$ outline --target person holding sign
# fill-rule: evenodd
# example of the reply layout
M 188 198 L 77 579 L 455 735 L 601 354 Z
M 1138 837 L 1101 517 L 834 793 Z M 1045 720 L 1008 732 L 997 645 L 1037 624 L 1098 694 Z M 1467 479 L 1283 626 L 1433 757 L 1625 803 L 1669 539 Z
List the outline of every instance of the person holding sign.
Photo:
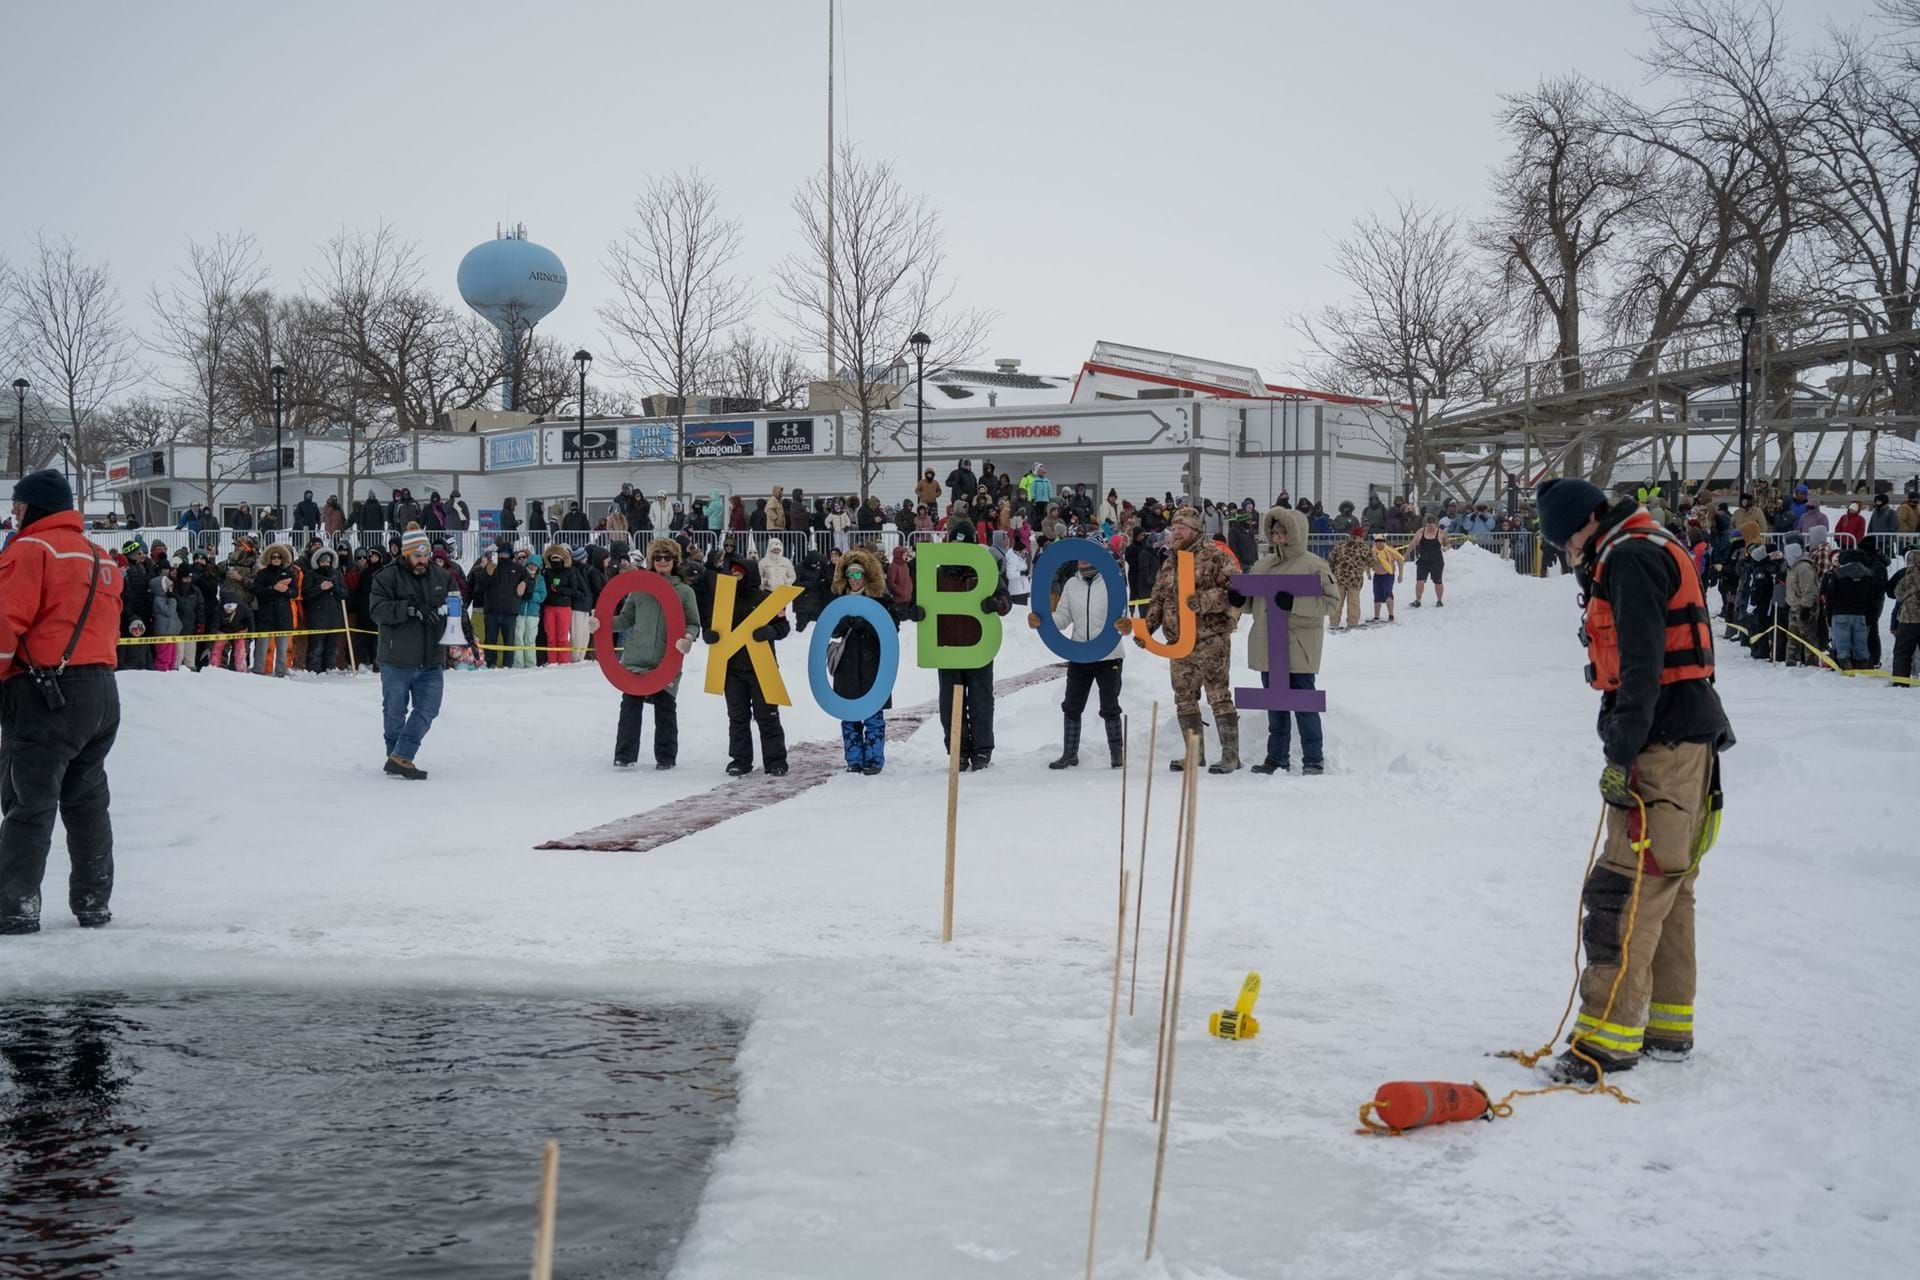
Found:
M 1294 690 L 1314 690 L 1322 656 L 1325 617 L 1340 610 L 1343 596 L 1327 561 L 1308 551 L 1309 520 L 1301 512 L 1281 506 L 1270 509 L 1262 519 L 1262 536 L 1267 553 L 1250 568 L 1250 575 L 1319 576 L 1321 589 L 1317 597 L 1281 591 L 1273 596 L 1275 606 L 1287 615 L 1286 671 L 1270 670 L 1276 658 L 1269 650 L 1267 609 L 1256 608 L 1248 642 L 1249 666 L 1260 674 L 1263 688 L 1279 684 Z M 1321 775 L 1324 765 L 1321 713 L 1308 710 L 1269 710 L 1265 758 L 1252 771 L 1265 776 L 1289 771 L 1291 750 L 1291 716 L 1298 719 L 1303 757 L 1302 775 Z
M 1097 687 L 1112 768 L 1120 768 L 1124 759 L 1120 699 L 1123 654 L 1116 648 L 1104 657 L 1093 661 L 1069 661 L 1063 703 L 1063 752 L 1048 768 L 1058 770 L 1077 766 L 1083 712 L 1091 689 Z M 1051 612 L 1053 624 L 1073 643 L 1089 643 L 1100 639 L 1116 646 L 1118 639 L 1109 628 L 1109 599 L 1105 580 L 1092 561 L 1077 561 L 1077 571 L 1066 582 Z M 1037 631 L 1042 624 L 1039 612 L 1028 613 L 1028 625 Z
M 944 745 L 950 751 L 953 733 L 961 734 L 960 771 L 967 772 L 989 769 L 994 748 L 994 674 L 992 658 L 1000 643 L 999 622 L 1012 608 L 1000 564 L 987 548 L 980 547 L 974 526 L 964 518 L 950 520 L 946 544 L 925 544 L 916 559 L 916 619 L 933 618 L 932 636 L 922 629 L 920 643 L 921 665 L 939 667 L 938 697 Z M 961 725 L 952 724 L 953 689 L 964 686 Z
M 1211 773 L 1226 774 L 1239 769 L 1238 716 L 1230 683 L 1230 642 L 1239 615 L 1230 591 L 1231 566 L 1218 546 L 1204 538 L 1202 516 L 1192 507 L 1180 507 L 1174 514 L 1168 531 L 1174 553 L 1157 571 L 1145 620 L 1133 630 L 1136 644 L 1169 658 L 1176 714 L 1183 736 L 1190 733 L 1202 738 L 1197 763 L 1205 765 L 1204 726 L 1197 704 L 1202 691 L 1207 695 L 1221 740 L 1221 758 Z M 1184 741 L 1170 768 L 1184 770 Z M 1165 636 L 1166 644 L 1155 648 L 1149 639 L 1157 629 Z
M 770 599 L 770 593 L 761 586 L 757 562 L 729 554 L 720 581 L 716 583 L 713 625 L 703 634 L 707 644 L 724 652 L 724 690 L 729 720 L 729 776 L 740 777 L 753 771 L 754 748 L 751 725 L 759 729 L 762 765 L 768 777 L 784 776 L 788 771 L 786 744 L 776 699 L 786 701 L 785 691 L 766 688 L 757 665 L 764 657 L 767 670 L 766 684 L 778 684 L 777 666 L 772 656 L 772 643 L 789 635 L 790 624 L 782 608 L 798 591 L 786 586 L 768 618 L 751 628 L 747 641 L 728 644 L 728 639 Z M 717 624 L 725 622 L 725 635 Z
M 683 622 L 679 632 L 669 636 L 667 614 L 661 603 L 645 592 L 633 591 L 621 604 L 612 626 L 615 634 L 624 636 L 619 661 L 626 670 L 642 675 L 654 671 L 664 661 L 669 642 L 682 656 L 690 651 L 693 641 L 700 636 L 702 622 L 694 593 L 679 573 L 683 555 L 676 541 L 658 537 L 647 544 L 647 568 L 668 581 L 681 608 Z M 655 713 L 655 768 L 662 771 L 674 768 L 677 760 L 677 691 L 680 677 L 677 673 L 664 689 L 644 696 L 623 691 L 614 754 L 615 767 L 630 768 L 637 762 L 645 706 L 652 705 Z
M 850 615 L 834 625 L 829 638 L 826 661 L 833 694 L 854 701 L 866 697 L 885 678 L 890 685 L 893 672 L 887 658 L 888 643 L 879 633 L 872 613 L 865 617 Z M 843 558 L 834 574 L 833 591 L 837 598 L 861 597 L 878 603 L 897 633 L 899 620 L 912 606 L 888 603 L 884 573 L 878 556 L 866 548 L 854 548 Z M 843 719 L 841 725 L 847 771 L 872 776 L 882 773 L 885 763 L 885 710 L 891 706 L 890 698 L 862 719 Z M 893 645 L 897 663 L 897 639 Z

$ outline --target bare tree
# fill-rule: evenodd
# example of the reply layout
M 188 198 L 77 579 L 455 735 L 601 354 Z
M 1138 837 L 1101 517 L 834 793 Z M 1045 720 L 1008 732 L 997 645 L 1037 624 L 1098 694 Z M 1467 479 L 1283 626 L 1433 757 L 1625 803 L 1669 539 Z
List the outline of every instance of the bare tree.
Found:
M 476 406 L 506 374 L 496 329 L 475 317 L 463 317 L 425 287 L 417 250 L 383 223 L 372 231 L 343 232 L 322 246 L 322 262 L 310 278 L 324 318 L 326 341 L 345 365 L 355 399 L 375 409 L 376 419 L 367 424 L 369 440 L 398 431 L 433 430 L 443 414 Z
M 572 357 L 573 347 L 549 336 L 531 336 L 523 345 L 520 390 L 516 398 L 522 410 L 546 418 L 568 417 L 579 412 L 579 370 Z M 590 377 L 587 386 L 587 416 L 624 416 L 636 413 L 637 407 L 631 392 L 611 384 L 608 379 Z
M 109 456 L 158 448 L 187 439 L 195 430 L 195 419 L 191 408 L 172 398 L 145 394 L 136 394 L 107 407 L 99 414 L 97 432 L 103 451 Z
M 926 363 L 930 369 L 958 365 L 978 355 L 992 317 L 985 312 L 956 309 L 945 271 L 944 236 L 938 216 L 923 197 L 905 192 L 886 161 L 868 161 L 843 145 L 831 178 L 835 221 L 830 243 L 827 216 L 828 175 L 820 172 L 801 185 L 791 204 L 801 223 L 802 247 L 775 268 L 779 294 L 797 331 L 810 337 L 832 329 L 833 349 L 843 368 L 826 370 L 858 416 L 862 501 L 879 471 L 874 458 L 875 415 L 899 395 L 898 372 L 912 334 L 925 331 L 934 341 Z
M 697 170 L 651 180 L 634 204 L 635 222 L 609 244 L 606 273 L 618 296 L 599 310 L 614 342 L 617 367 L 670 395 L 675 403 L 676 496 L 685 496 L 685 408 L 729 329 L 746 319 L 751 296 L 746 282 L 730 272 L 740 250 L 740 225 L 721 214 L 715 188 Z
M 39 396 L 66 409 L 72 435 L 76 495 L 84 510 L 87 466 L 103 457 L 89 433 L 96 416 L 108 402 L 143 376 L 133 338 L 122 322 L 122 298 L 106 265 L 83 262 L 71 237 L 55 241 L 37 235 L 32 260 L 13 276 L 9 311 L 16 327 L 21 354 Z
M 314 431 L 339 422 L 348 394 L 349 371 L 328 339 L 325 310 L 313 300 L 301 295 L 282 296 L 261 288 L 244 296 L 227 366 L 226 395 L 235 419 L 249 424 L 257 440 L 271 432 L 274 397 L 271 369 L 277 365 L 287 370 L 281 400 L 284 421 L 288 431 Z
M 178 270 L 176 282 L 163 291 L 157 284 L 149 294 L 154 320 L 152 350 L 173 362 L 165 381 L 180 402 L 194 411 L 194 442 L 204 447 L 206 503 L 215 506 L 221 490 L 242 474 L 239 467 L 219 463 L 235 445 L 247 443 L 244 430 L 237 428 L 231 414 L 230 367 L 242 323 L 247 295 L 261 288 L 267 275 L 259 262 L 257 246 L 250 233 L 217 234 L 209 245 L 187 240 L 185 261 Z
M 759 334 L 749 326 L 733 331 L 725 345 L 711 356 L 699 382 L 708 394 L 756 401 L 770 410 L 798 406 L 807 391 L 813 373 L 792 345 Z
M 1498 296 L 1480 276 L 1455 215 L 1401 200 L 1390 217 L 1369 213 L 1357 220 L 1351 233 L 1335 244 L 1334 268 L 1354 290 L 1349 300 L 1297 318 L 1295 326 L 1312 353 L 1305 375 L 1317 386 L 1361 397 L 1387 397 L 1372 413 L 1399 427 L 1398 433 L 1378 425 L 1370 428 L 1377 441 L 1400 462 L 1416 495 L 1425 496 L 1428 465 L 1423 430 L 1439 402 L 1478 395 L 1495 379 L 1509 355 L 1497 332 L 1503 311 Z
M 1510 156 L 1494 176 L 1494 211 L 1479 227 L 1477 239 L 1501 266 L 1504 286 L 1522 305 L 1530 328 L 1546 327 L 1555 338 L 1552 355 L 1562 387 L 1572 391 L 1582 386 L 1581 348 L 1589 292 L 1599 283 L 1603 256 L 1647 195 L 1649 161 L 1601 128 L 1592 87 L 1578 76 L 1544 82 L 1529 94 L 1505 96 L 1499 120 L 1511 146 Z
M 1916 232 L 1920 230 L 1920 65 L 1915 64 L 1911 39 L 1920 29 L 1920 0 L 1885 6 L 1894 39 L 1869 41 L 1855 33 L 1838 33 L 1816 79 L 1834 90 L 1809 113 L 1806 130 L 1799 137 L 1804 198 L 1817 229 L 1816 273 L 1869 333 L 1914 330 L 1916 293 L 1920 288 L 1920 261 L 1916 257 Z M 1904 415 L 1920 414 L 1920 364 L 1909 349 L 1896 352 L 1878 380 L 1889 389 L 1892 412 Z

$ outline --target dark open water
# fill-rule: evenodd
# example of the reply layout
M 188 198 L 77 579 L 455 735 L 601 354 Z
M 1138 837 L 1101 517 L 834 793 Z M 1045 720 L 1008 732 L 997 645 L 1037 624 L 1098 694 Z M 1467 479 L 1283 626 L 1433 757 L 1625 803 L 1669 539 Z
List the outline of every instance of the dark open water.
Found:
M 689 1224 L 713 1154 L 727 1138 L 734 1108 L 734 1056 L 745 1022 L 722 1013 L 565 999 L 466 996 L 199 992 L 0 1000 L 0 1276 L 63 1280 L 91 1277 L 303 1277 L 525 1277 L 530 1266 L 541 1149 L 548 1137 L 561 1141 L 556 1274 L 569 1278 L 661 1275 Z

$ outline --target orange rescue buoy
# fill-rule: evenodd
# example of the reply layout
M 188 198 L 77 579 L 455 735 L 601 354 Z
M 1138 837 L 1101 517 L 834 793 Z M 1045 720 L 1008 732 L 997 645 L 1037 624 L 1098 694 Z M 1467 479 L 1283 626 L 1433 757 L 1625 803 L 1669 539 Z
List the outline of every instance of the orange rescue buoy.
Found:
M 1490 1118 L 1490 1100 L 1480 1085 L 1437 1082 L 1392 1082 L 1380 1086 L 1373 1100 L 1360 1108 L 1360 1120 L 1364 1131 L 1397 1135 L 1411 1129 L 1432 1124 Z

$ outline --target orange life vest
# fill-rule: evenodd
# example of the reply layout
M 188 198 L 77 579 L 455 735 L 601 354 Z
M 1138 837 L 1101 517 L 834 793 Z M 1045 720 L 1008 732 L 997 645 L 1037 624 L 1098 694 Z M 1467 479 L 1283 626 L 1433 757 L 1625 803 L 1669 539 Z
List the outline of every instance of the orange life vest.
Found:
M 1600 597 L 1601 584 L 1610 554 L 1628 539 L 1643 539 L 1658 543 L 1673 560 L 1680 583 L 1667 602 L 1664 664 L 1660 679 L 1662 685 L 1712 677 L 1714 670 L 1711 621 L 1700 579 L 1690 555 L 1678 540 L 1641 509 L 1603 536 L 1594 548 L 1596 558 L 1582 626 L 1590 658 L 1585 674 L 1592 688 L 1612 692 L 1620 687 L 1620 659 L 1617 631 L 1610 602 Z

